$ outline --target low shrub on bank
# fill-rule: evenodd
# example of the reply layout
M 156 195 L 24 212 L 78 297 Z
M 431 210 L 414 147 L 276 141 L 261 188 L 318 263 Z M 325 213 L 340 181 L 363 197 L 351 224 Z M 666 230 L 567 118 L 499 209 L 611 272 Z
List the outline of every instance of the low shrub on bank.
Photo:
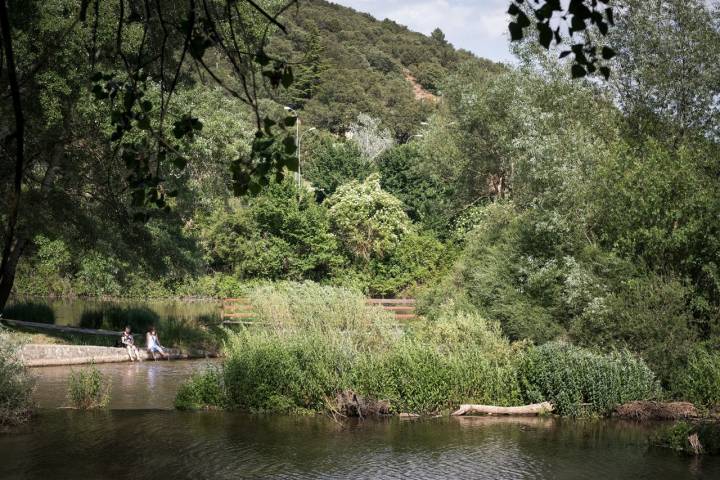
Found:
M 191 392 L 220 389 L 225 393 L 222 406 L 253 411 L 297 412 L 302 411 L 350 411 L 337 399 L 351 399 L 355 405 L 383 405 L 382 412 L 433 413 L 453 409 L 463 403 L 477 403 L 509 406 L 551 400 L 561 415 L 608 414 L 617 403 L 654 397 L 658 387 L 653 374 L 642 361 L 627 353 L 602 355 L 560 343 L 532 347 L 523 342 L 511 343 L 502 334 L 499 324 L 487 321 L 475 313 L 465 313 L 448 304 L 434 319 L 418 321 L 403 328 L 388 320 L 380 309 L 366 307 L 362 295 L 346 290 L 312 285 L 303 290 L 286 291 L 269 289 L 250 294 L 264 322 L 231 334 L 225 345 L 226 357 L 222 377 L 215 373 L 193 379 L 182 387 L 178 399 L 180 405 L 203 405 L 213 399 L 212 395 L 198 399 Z
M 182 410 L 199 410 L 213 408 L 221 408 L 227 405 L 227 395 L 224 386 L 223 372 L 218 369 L 209 369 L 203 372 L 198 372 L 194 374 L 180 386 L 175 399 L 175 408 Z
M 315 331 L 297 331 L 290 334 L 252 330 L 248 330 L 234 335 L 226 346 L 225 377 L 229 400 L 233 406 L 254 411 L 286 411 L 306 410 L 321 411 L 325 409 L 327 400 L 345 388 L 355 350 L 349 342 L 343 339 L 340 331 L 331 336 Z
M 585 349 L 560 342 L 553 342 L 528 349 L 521 364 L 519 373 L 525 399 L 529 402 L 549 401 L 554 404 L 557 413 L 564 415 L 608 415 L 615 406 L 629 401 L 649 399 L 658 395 L 659 387 L 654 374 L 642 360 L 627 352 L 619 352 L 606 355 L 597 354 Z
M 19 356 L 18 347 L 11 339 L 9 334 L 0 327 L 0 426 L 14 425 L 25 422 L 30 416 L 33 405 L 31 397 L 34 386 L 33 380 L 27 371 Z
M 109 403 L 111 382 L 109 378 L 102 374 L 94 364 L 78 371 L 72 371 L 69 378 L 67 394 L 69 400 L 74 408 L 86 410 L 106 407 Z
M 94 329 L 99 329 L 103 327 L 104 316 L 104 312 L 101 310 L 84 310 L 81 315 L 79 325 L 81 328 Z
M 29 302 L 22 302 L 6 306 L 2 313 L 3 317 L 8 319 L 39 323 L 55 324 L 55 315 L 52 309 L 49 305 L 43 303 Z
M 720 406 L 720 354 L 709 352 L 701 347 L 696 347 L 688 358 L 687 367 L 679 372 L 673 386 L 674 393 L 676 397 L 688 400 L 696 404 L 711 408 Z

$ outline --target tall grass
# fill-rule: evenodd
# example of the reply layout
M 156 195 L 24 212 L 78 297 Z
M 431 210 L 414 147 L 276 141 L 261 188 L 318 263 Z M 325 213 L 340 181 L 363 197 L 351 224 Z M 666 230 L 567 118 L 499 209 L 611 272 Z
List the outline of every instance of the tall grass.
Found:
M 67 396 L 73 407 L 78 409 L 85 410 L 103 408 L 109 404 L 111 382 L 109 378 L 101 373 L 94 364 L 78 371 L 73 370 L 70 375 L 68 383 Z
M 34 382 L 23 364 L 19 355 L 19 346 L 13 342 L 10 335 L 0 326 L 0 426 L 13 425 L 25 422 L 31 415 L 33 406 L 32 397 Z
M 616 405 L 635 400 L 644 400 L 656 397 L 659 393 L 659 385 L 654 374 L 642 360 L 626 351 L 603 355 L 560 342 L 553 342 L 537 347 L 531 348 L 524 357 L 520 370 L 524 397 L 534 402 L 549 401 L 553 403 L 557 412 L 563 415 L 608 415 Z
M 213 408 L 221 408 L 227 405 L 227 394 L 225 390 L 224 383 L 223 372 L 219 369 L 212 368 L 202 372 L 197 372 L 181 385 L 177 393 L 176 398 L 174 403 L 176 408 L 180 410 L 197 410 Z
M 617 403 L 653 396 L 657 387 L 653 375 L 641 361 L 627 354 L 598 355 L 582 349 L 556 344 L 540 347 L 510 342 L 501 333 L 499 325 L 474 314 L 447 307 L 435 318 L 416 322 L 408 328 L 401 328 L 379 308 L 366 306 L 362 295 L 353 291 L 308 284 L 285 284 L 278 287 L 262 287 L 249 294 L 262 320 L 258 324 L 231 334 L 225 344 L 225 361 L 221 376 L 216 372 L 193 379 L 181 388 L 177 403 L 184 408 L 206 404 L 208 398 L 222 398 L 219 406 L 255 411 L 303 412 L 347 411 L 337 404 L 340 398 L 361 398 L 369 404 L 384 404 L 382 411 L 424 413 L 447 411 L 463 403 L 513 405 L 546 400 L 554 402 L 560 413 L 570 415 L 607 413 Z
M 698 345 L 689 356 L 686 368 L 682 372 L 674 383 L 675 396 L 689 400 L 697 404 L 710 408 L 720 407 L 720 353 L 709 352 Z

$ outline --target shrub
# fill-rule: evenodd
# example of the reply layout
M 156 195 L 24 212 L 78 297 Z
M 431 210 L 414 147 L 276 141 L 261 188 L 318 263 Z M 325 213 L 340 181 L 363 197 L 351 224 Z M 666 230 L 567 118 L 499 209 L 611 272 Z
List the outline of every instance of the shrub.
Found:
M 596 298 L 571 322 L 570 339 L 583 346 L 601 346 L 605 348 L 626 348 L 640 355 L 659 376 L 665 386 L 676 374 L 685 375 L 677 369 L 685 365 L 694 340 L 694 334 L 690 326 L 693 320 L 688 304 L 690 293 L 678 280 L 664 278 L 654 273 L 631 278 L 627 278 L 610 293 Z
M 552 342 L 529 350 L 522 361 L 519 373 L 524 396 L 528 402 L 550 401 L 560 415 L 608 415 L 616 405 L 635 400 L 644 400 L 656 396 L 660 391 L 653 373 L 644 362 L 627 352 L 621 352 L 604 355 L 597 354 L 584 349 L 559 342 Z
M 118 278 L 123 268 L 123 266 L 119 260 L 96 251 L 89 251 L 80 259 L 80 268 L 76 275 L 75 282 L 77 293 L 81 295 L 91 296 L 112 295 L 119 295 L 122 291 Z
M 23 302 L 7 306 L 3 311 L 3 317 L 9 319 L 32 322 L 40 323 L 55 324 L 55 314 L 52 308 L 48 305 L 44 303 L 28 302 Z
M 404 237 L 396 248 L 391 251 L 388 256 L 381 260 L 372 260 L 368 267 L 370 272 L 368 289 L 371 295 L 392 295 L 430 280 L 439 268 L 440 261 L 443 257 L 444 247 L 435 237 L 429 234 L 422 235 L 413 232 Z
M 350 141 L 340 141 L 331 135 L 323 136 L 318 136 L 309 140 L 310 144 L 302 166 L 304 178 L 309 181 L 318 193 L 320 198 L 323 199 L 333 194 L 342 185 L 354 180 L 363 180 L 376 171 L 376 165 L 371 161 L 364 157 L 357 143 Z
M 91 366 L 78 371 L 73 370 L 70 375 L 68 385 L 67 396 L 73 407 L 82 410 L 86 410 L 106 407 L 109 403 L 111 382 L 109 378 L 102 374 L 95 365 Z
M 451 312 L 437 322 L 418 325 L 415 331 L 402 334 L 379 317 L 375 324 L 371 318 L 356 318 L 328 317 L 328 311 L 315 300 L 301 310 L 312 319 L 299 320 L 288 312 L 278 311 L 276 318 L 282 324 L 270 329 L 249 329 L 232 335 L 226 345 L 225 382 L 230 406 L 256 411 L 314 411 L 333 410 L 334 400 L 339 393 L 352 391 L 371 403 L 389 404 L 389 411 L 428 413 L 455 407 L 461 403 L 478 402 L 511 405 L 521 402 L 517 371 L 520 349 L 512 346 L 501 336 L 498 325 L 488 323 L 476 316 Z M 343 297 L 341 289 L 328 289 L 328 296 L 344 305 L 350 297 Z M 318 312 L 320 319 L 331 318 L 328 322 L 319 321 L 309 312 Z
M 15 425 L 23 422 L 29 419 L 33 408 L 32 395 L 34 382 L 20 359 L 17 345 L 13 343 L 8 333 L 0 326 L 0 426 Z
M 175 399 L 175 408 L 182 410 L 198 410 L 212 408 L 221 408 L 227 406 L 227 397 L 224 385 L 224 378 L 222 370 L 210 368 L 203 372 L 197 372 L 184 382 L 180 386 Z
M 222 331 L 217 327 L 206 325 L 198 319 L 167 317 L 161 319 L 156 325 L 162 342 L 165 346 L 181 348 L 197 348 L 209 351 L 215 351 L 219 350 L 222 337 Z
M 317 332 L 297 332 L 291 335 L 253 331 L 246 331 L 234 335 L 226 347 L 225 376 L 229 401 L 233 406 L 254 411 L 299 411 L 304 410 L 321 411 L 325 409 L 328 399 L 345 388 L 344 373 L 351 368 L 351 349 L 343 342 Z
M 686 367 L 677 371 L 676 380 L 673 385 L 673 392 L 676 397 L 688 400 L 697 404 L 712 408 L 720 405 L 720 354 L 707 352 L 703 347 L 698 347 L 690 354 Z
M 213 268 L 227 273 L 232 272 L 239 278 L 250 278 L 280 280 L 322 279 L 346 260 L 339 253 L 336 237 L 331 233 L 326 209 L 316 203 L 311 193 L 304 189 L 299 189 L 291 179 L 280 183 L 273 183 L 247 205 L 217 208 L 208 215 L 199 217 L 196 232 L 200 244 L 205 252 L 205 257 Z
M 363 182 L 354 181 L 340 187 L 334 195 L 328 199 L 329 213 L 332 227 L 350 256 L 357 260 L 366 261 L 372 258 L 382 258 L 398 245 L 402 239 L 412 228 L 411 222 L 405 211 L 401 201 L 381 189 L 378 175 L 373 174 Z
M 516 370 L 511 362 L 494 362 L 480 346 L 474 345 L 447 351 L 435 344 L 412 339 L 403 339 L 385 352 L 371 352 L 358 358 L 353 373 L 352 385 L 357 392 L 370 398 L 387 401 L 392 412 L 432 413 L 454 408 L 463 403 L 486 403 L 502 405 L 518 404 L 521 400 Z

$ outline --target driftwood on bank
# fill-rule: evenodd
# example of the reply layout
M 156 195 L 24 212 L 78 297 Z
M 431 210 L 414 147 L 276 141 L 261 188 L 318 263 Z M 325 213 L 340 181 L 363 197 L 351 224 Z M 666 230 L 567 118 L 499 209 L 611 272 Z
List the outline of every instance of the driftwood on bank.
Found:
M 521 406 L 505 407 L 488 405 L 468 404 L 461 405 L 460 408 L 451 414 L 453 416 L 461 416 L 470 413 L 493 415 L 532 415 L 553 412 L 553 406 L 548 402 L 541 403 Z

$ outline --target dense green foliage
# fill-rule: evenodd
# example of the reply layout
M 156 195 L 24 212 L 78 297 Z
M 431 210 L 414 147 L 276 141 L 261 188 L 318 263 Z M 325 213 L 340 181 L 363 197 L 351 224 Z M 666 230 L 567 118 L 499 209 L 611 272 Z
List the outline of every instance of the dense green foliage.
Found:
M 26 421 L 30 416 L 33 406 L 32 395 L 34 384 L 33 380 L 20 358 L 17 346 L 6 331 L 0 326 L 0 426 L 15 425 Z
M 181 117 L 190 108 L 204 126 L 178 141 L 188 165 L 164 171 L 167 206 L 143 223 L 133 222 L 132 169 L 123 165 L 109 139 L 117 125 L 109 117 L 111 107 L 92 98 L 86 72 L 74 67 L 86 39 L 75 29 L 27 86 L 33 139 L 27 155 L 35 159 L 26 197 L 29 212 L 19 227 L 28 241 L 18 269 L 15 293 L 34 295 L 156 297 L 177 295 L 244 296 L 264 282 L 315 282 L 310 289 L 341 285 L 367 295 L 419 296 L 426 322 L 423 335 L 396 338 L 376 355 L 356 358 L 357 338 L 330 343 L 317 325 L 294 336 L 246 331 L 232 342 L 227 388 L 233 404 L 254 409 L 319 408 L 342 387 L 390 400 L 397 409 L 439 410 L 468 397 L 502 403 L 551 395 L 566 413 L 577 413 L 579 403 L 593 403 L 593 413 L 605 414 L 612 403 L 634 396 L 649 396 L 647 364 L 667 394 L 712 406 L 718 399 L 715 351 L 720 345 L 720 230 L 718 111 L 719 10 L 699 0 L 629 0 L 609 38 L 617 53 L 608 82 L 570 80 L 571 64 L 526 43 L 514 47 L 520 62 L 516 67 L 499 66 L 453 48 L 438 29 L 428 37 L 334 4 L 313 0 L 282 15 L 289 34 L 272 36 L 268 52 L 297 65 L 295 81 L 287 90 L 259 89 L 261 113 L 282 122 L 287 105 L 300 120 L 298 125 L 298 178 L 267 178 L 252 197 L 233 198 L 228 168 L 236 174 L 253 146 L 254 112 L 196 71 L 183 69 L 175 95 Z M 448 304 L 480 325 L 499 325 L 498 335 L 538 346 L 525 352 L 542 364 L 531 375 L 538 390 L 506 380 L 518 366 L 490 361 L 484 350 L 444 350 L 426 335 L 440 324 Z M 53 38 L 72 21 L 63 8 L 68 0 L 28 3 L 17 48 L 26 71 L 32 67 L 32 38 Z M 264 303 L 263 319 L 306 318 L 288 306 L 316 293 L 283 283 L 276 288 L 303 292 L 288 303 L 270 290 L 268 297 L 284 306 L 281 314 Z M 541 375 L 550 362 L 545 350 L 559 353 L 558 369 L 576 361 L 586 366 L 570 384 Z M 156 318 L 87 314 L 84 324 L 118 327 L 130 321 L 140 331 Z M 283 367 L 272 385 L 256 387 L 269 359 Z M 164 329 L 205 342 L 206 334 L 193 326 L 166 324 Z M 411 369 L 434 374 L 409 380 L 381 374 Z M 144 132 L 126 131 L 123 148 L 144 141 Z M 615 380 L 625 367 L 635 376 L 630 389 Z M 107 23 L 97 30 L 102 45 L 114 37 Z M 221 78 L 230 80 L 232 67 L 216 59 Z M 151 80 L 144 95 L 156 102 L 161 93 Z M 337 326 L 326 308 L 316 317 Z M 352 375 L 334 369 L 351 361 Z M 298 378 L 308 378 L 308 390 L 297 389 Z M 474 359 L 476 373 L 459 366 Z M 339 314 L 357 322 L 355 314 L 343 309 Z M 609 391 L 594 388 L 607 379 Z
M 641 400 L 653 398 L 659 393 L 658 387 L 653 373 L 646 364 L 628 352 L 599 355 L 580 348 L 560 343 L 548 343 L 529 350 L 520 369 L 525 398 L 538 402 L 549 401 L 554 405 L 558 413 L 564 415 L 579 415 L 585 413 L 609 415 L 614 407 L 632 400 Z
M 224 391 L 224 382 L 221 371 L 211 369 L 203 372 L 198 372 L 194 374 L 181 385 L 177 393 L 174 404 L 176 409 L 183 410 L 198 410 L 210 408 L 220 408 L 225 406 L 226 402 L 226 395 Z
M 107 407 L 109 402 L 110 396 L 111 381 L 110 378 L 100 372 L 95 364 L 77 371 L 72 371 L 68 380 L 67 397 L 73 407 L 82 410 L 87 410 Z
M 677 378 L 674 386 L 676 390 L 676 395 L 686 399 L 699 405 L 710 407 L 715 407 L 720 405 L 720 355 L 715 352 L 708 352 L 703 347 L 698 347 L 690 354 L 687 368 L 682 372 L 676 372 Z
M 271 287 L 261 287 L 251 292 L 250 299 L 264 322 L 231 335 L 227 342 L 224 369 L 194 377 L 181 387 L 176 402 L 179 408 L 229 407 L 255 411 L 338 411 L 340 394 L 350 392 L 361 399 L 360 404 L 383 403 L 390 413 L 430 413 L 450 410 L 464 403 L 513 405 L 550 399 L 562 415 L 608 414 L 617 403 L 654 397 L 658 392 L 654 375 L 643 361 L 628 353 L 603 355 L 557 343 L 535 348 L 525 343 L 510 343 L 502 334 L 498 324 L 448 306 L 436 317 L 401 329 L 381 309 L 365 306 L 363 296 L 348 290 L 308 284 L 289 284 Z

